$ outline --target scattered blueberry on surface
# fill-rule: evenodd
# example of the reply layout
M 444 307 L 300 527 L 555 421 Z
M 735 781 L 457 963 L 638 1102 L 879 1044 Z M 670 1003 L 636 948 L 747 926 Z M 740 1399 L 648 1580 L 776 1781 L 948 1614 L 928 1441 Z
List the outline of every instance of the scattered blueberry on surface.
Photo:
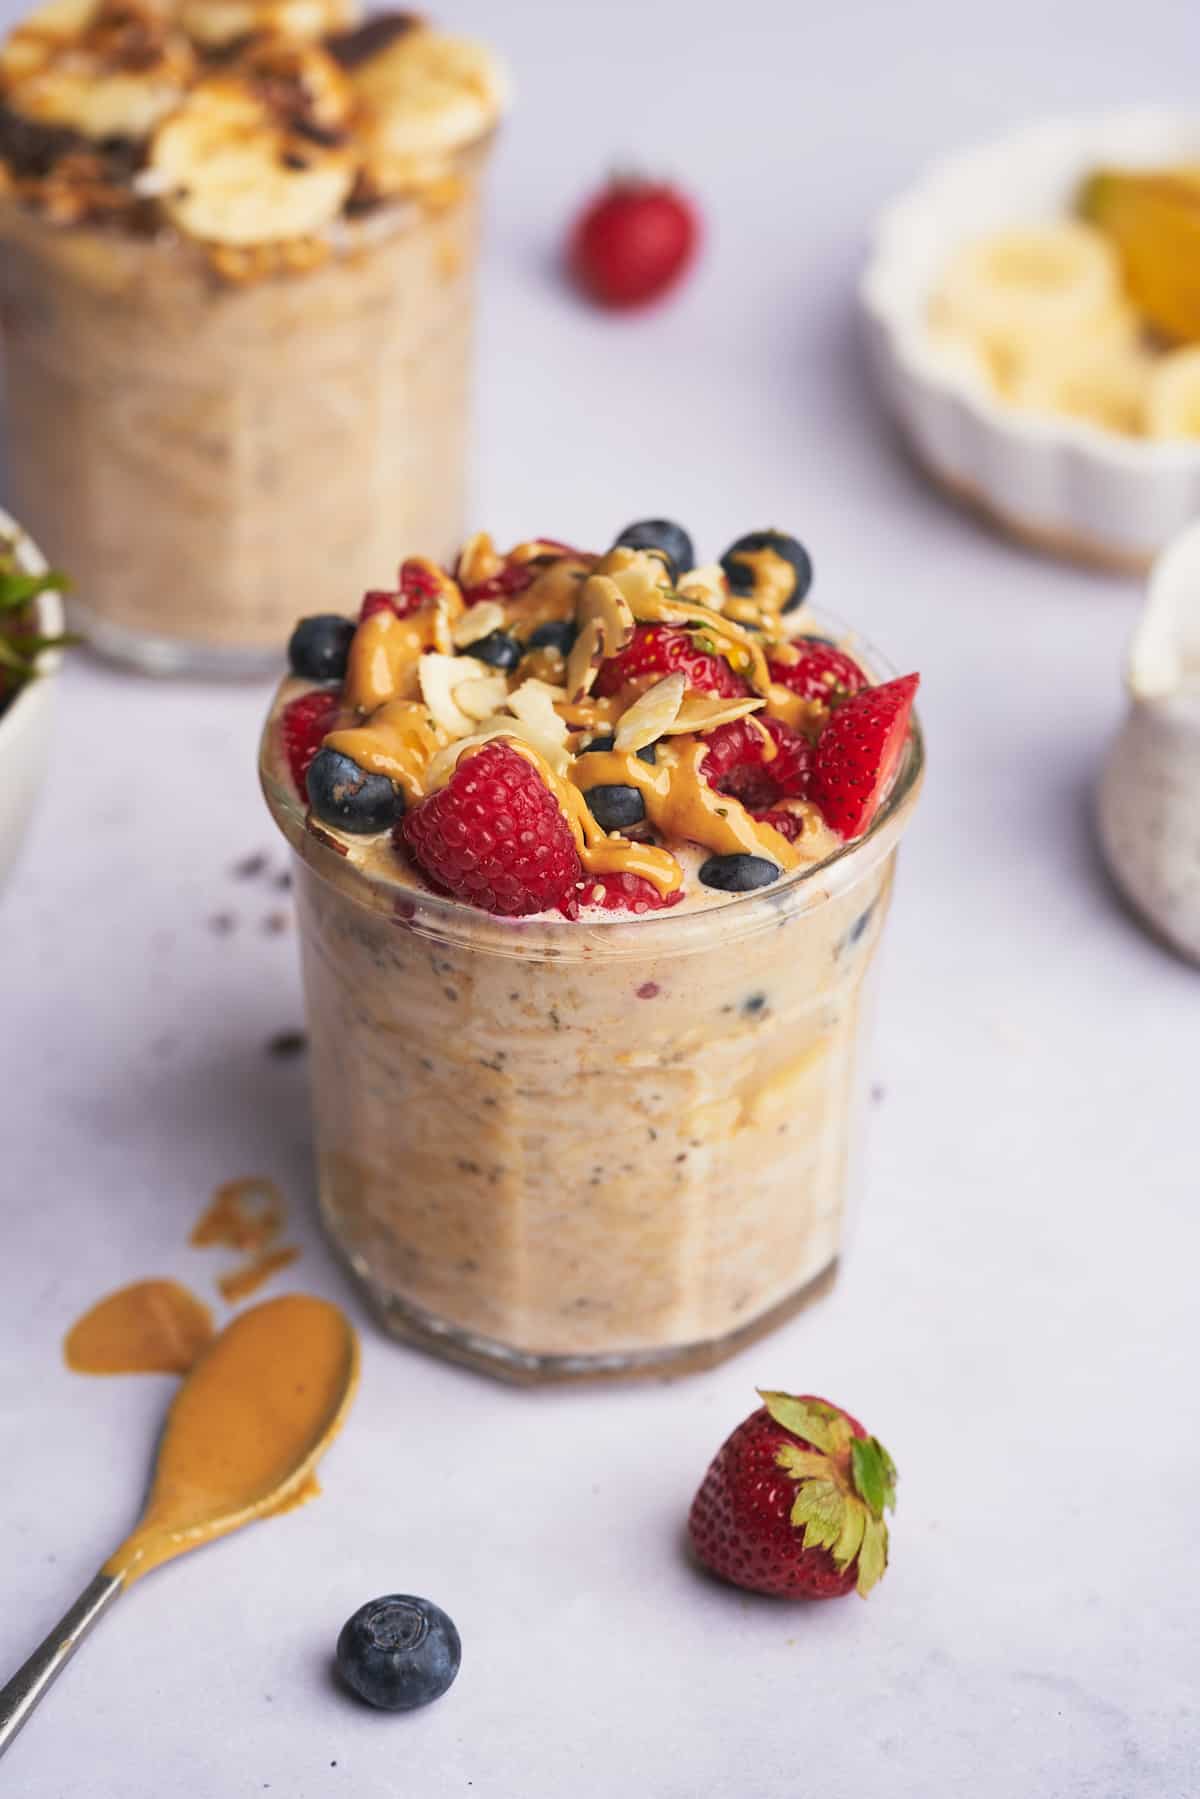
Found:
M 378 1598 L 363 1605 L 342 1627 L 336 1646 L 336 1666 L 343 1680 L 361 1698 L 377 1708 L 396 1711 L 416 1709 L 442 1696 L 454 1681 L 461 1662 L 461 1640 L 453 1621 L 433 1602 L 416 1596 L 399 1594 Z
M 743 853 L 709 857 L 700 867 L 699 879 L 706 886 L 728 892 L 746 892 L 768 885 L 779 877 L 781 871 L 777 865 L 765 858 Z
M 354 834 L 371 835 L 390 829 L 405 812 L 404 795 L 388 777 L 367 772 L 348 756 L 329 748 L 321 748 L 308 770 L 307 787 L 309 802 L 313 812 L 321 821 L 337 829 Z
M 503 630 L 496 629 L 468 645 L 459 653 L 471 656 L 505 672 L 509 672 L 516 667 L 523 653 L 523 647 L 517 639 Z
M 694 548 L 689 535 L 682 527 L 670 520 L 658 519 L 639 521 L 629 525 L 616 538 L 614 547 L 623 546 L 637 550 L 656 551 L 666 560 L 672 581 L 695 566 Z
M 578 628 L 573 620 L 554 620 L 538 625 L 530 634 L 524 647 L 528 651 L 543 648 L 551 648 L 559 650 L 564 657 L 568 655 L 574 643 Z
M 585 798 L 596 822 L 606 831 L 619 831 L 643 822 L 645 816 L 645 803 L 637 787 L 623 784 L 600 784 L 586 791 Z
M 292 674 L 316 681 L 341 680 L 345 675 L 350 645 L 356 630 L 354 622 L 340 615 L 322 614 L 301 619 L 294 629 L 288 644 L 288 659 Z
M 771 552 L 790 566 L 793 576 L 792 592 L 779 609 L 785 613 L 800 605 L 811 587 L 814 573 L 811 560 L 803 545 L 793 536 L 772 529 L 752 532 L 736 540 L 721 558 L 721 565 L 733 594 L 744 597 L 753 597 L 757 586 L 754 563 L 743 558 L 757 556 L 763 552 Z

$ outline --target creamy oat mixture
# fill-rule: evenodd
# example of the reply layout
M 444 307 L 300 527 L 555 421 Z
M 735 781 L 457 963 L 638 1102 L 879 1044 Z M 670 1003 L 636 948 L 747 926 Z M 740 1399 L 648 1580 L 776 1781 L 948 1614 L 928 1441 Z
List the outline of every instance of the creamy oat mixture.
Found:
M 300 861 L 298 886 L 322 1209 L 331 1233 L 395 1333 L 514 1377 L 706 1363 L 777 1320 L 835 1263 L 842 1241 L 857 1123 L 867 979 L 889 898 L 895 847 L 915 798 L 920 751 L 909 740 L 876 824 L 848 849 L 809 798 L 773 794 L 738 768 L 745 803 L 708 780 L 703 747 L 759 718 L 763 748 L 819 739 L 847 694 L 810 699 L 770 677 L 831 646 L 802 606 L 782 613 L 788 590 L 759 567 L 736 594 L 724 568 L 682 569 L 624 545 L 596 558 L 539 539 L 503 556 L 474 538 L 451 574 L 428 562 L 407 562 L 391 596 L 373 595 L 342 643 L 343 670 L 325 685 L 294 673 L 281 687 L 263 738 L 262 775 L 269 803 Z M 406 851 L 403 824 L 499 742 L 518 753 L 577 834 L 582 881 L 573 923 L 556 911 L 506 918 L 443 897 Z M 306 811 L 296 763 L 330 751 L 393 781 L 403 805 L 392 828 L 367 835 Z M 630 833 L 597 830 L 585 797 L 598 786 L 635 786 L 656 801 Z M 645 629 L 689 632 L 686 681 L 655 670 L 615 677 L 650 660 Z M 776 858 L 772 879 L 734 893 L 700 880 L 709 861 Z M 707 693 L 708 656 L 722 660 L 748 691 Z M 471 654 L 514 636 L 523 654 L 507 671 Z M 557 646 L 528 644 L 540 627 L 566 624 Z M 605 884 L 634 874 L 619 906 Z M 297 633 L 301 663 L 322 640 Z M 624 747 L 587 750 L 598 733 Z

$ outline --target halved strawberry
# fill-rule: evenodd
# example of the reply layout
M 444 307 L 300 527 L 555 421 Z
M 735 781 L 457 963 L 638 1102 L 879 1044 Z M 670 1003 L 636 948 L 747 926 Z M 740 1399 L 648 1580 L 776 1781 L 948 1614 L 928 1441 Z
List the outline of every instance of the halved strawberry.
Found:
M 326 735 L 334 729 L 342 707 L 341 689 L 318 688 L 299 696 L 288 704 L 280 715 L 279 726 L 282 745 L 293 780 L 300 795 L 307 799 L 306 780 L 308 771 L 319 750 Z
M 692 633 L 681 627 L 654 623 L 637 625 L 632 640 L 624 650 L 601 665 L 594 686 L 595 695 L 603 698 L 617 693 L 627 682 L 644 675 L 662 676 L 679 670 L 686 675 L 689 685 L 699 690 L 729 698 L 745 696 L 752 692 L 751 685 L 735 672 L 724 657 L 698 647 Z
M 920 676 L 912 674 L 864 691 L 847 700 L 832 713 L 818 740 L 813 758 L 808 795 L 820 809 L 828 824 L 847 839 L 860 835 L 868 826 L 896 769 L 906 738 Z
M 426 601 L 436 598 L 442 587 L 434 573 L 420 562 L 410 559 L 400 565 L 397 590 L 368 590 L 364 597 L 359 617 L 360 623 L 378 612 L 389 610 L 397 616 L 403 618 L 418 610 Z
M 800 638 L 793 645 L 799 653 L 799 661 L 767 660 L 772 681 L 783 685 L 804 699 L 822 702 L 831 708 L 862 690 L 867 684 L 867 676 L 848 654 L 835 646 L 816 639 L 808 640 Z
M 707 738 L 708 749 L 701 765 L 701 773 L 711 786 L 738 799 L 753 815 L 760 816 L 786 799 L 803 797 L 807 787 L 811 749 L 808 740 L 782 722 L 771 717 L 762 717 L 761 722 L 775 745 L 775 755 L 768 761 L 762 734 L 755 719 L 739 719 L 718 727 Z
M 465 606 L 470 607 L 484 601 L 509 599 L 529 588 L 541 571 L 535 562 L 508 564 L 495 575 L 470 585 L 463 585 L 461 589 Z

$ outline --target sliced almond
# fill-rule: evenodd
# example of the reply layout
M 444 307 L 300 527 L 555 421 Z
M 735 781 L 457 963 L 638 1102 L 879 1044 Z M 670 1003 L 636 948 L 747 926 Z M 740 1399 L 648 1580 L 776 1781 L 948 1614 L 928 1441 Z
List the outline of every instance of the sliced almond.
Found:
M 687 686 L 686 676 L 681 672 L 674 672 L 645 691 L 621 716 L 614 734 L 614 749 L 619 752 L 640 750 L 670 731 L 684 702 Z
M 462 755 L 502 737 L 526 744 L 538 754 L 555 775 L 565 776 L 570 766 L 570 757 L 564 746 L 557 747 L 520 719 L 503 715 L 497 715 L 483 721 L 471 734 L 439 750 L 431 760 L 425 773 L 424 784 L 427 793 L 433 793 L 448 783 Z
M 562 699 L 562 691 L 536 679 L 528 679 L 506 698 L 508 708 L 516 718 L 555 752 L 565 752 L 569 727 L 556 711 L 556 702 Z
M 504 566 L 503 559 L 496 550 L 491 536 L 485 532 L 477 532 L 469 538 L 461 550 L 456 571 L 457 580 L 461 585 L 474 586 L 499 573 Z
M 693 569 L 681 578 L 678 592 L 684 598 L 699 604 L 716 613 L 722 612 L 729 595 L 727 580 L 720 565 L 714 563 Z
M 504 609 L 497 601 L 484 601 L 464 611 L 454 624 L 451 633 L 454 644 L 461 649 L 503 627 L 505 620 Z
M 422 697 L 436 723 L 452 737 L 462 737 L 471 731 L 476 721 L 458 702 L 457 693 L 459 689 L 474 683 L 490 682 L 495 674 L 489 665 L 469 656 L 457 656 L 431 651 L 420 656 L 417 668 Z M 501 684 L 501 700 L 504 693 L 503 677 L 499 677 Z
M 507 680 L 503 673 L 495 672 L 483 678 L 465 681 L 454 689 L 455 705 L 473 721 L 480 721 L 494 714 L 504 705 L 507 698 Z
M 728 698 L 691 693 L 686 698 L 672 722 L 661 731 L 661 735 L 679 735 L 706 731 L 747 716 L 762 708 L 766 701 L 758 695 L 739 698 Z
M 577 608 L 578 635 L 567 659 L 566 672 L 567 699 L 577 703 L 589 692 L 602 662 L 627 647 L 634 635 L 636 621 L 628 601 L 615 580 L 603 575 L 592 575 L 584 582 Z

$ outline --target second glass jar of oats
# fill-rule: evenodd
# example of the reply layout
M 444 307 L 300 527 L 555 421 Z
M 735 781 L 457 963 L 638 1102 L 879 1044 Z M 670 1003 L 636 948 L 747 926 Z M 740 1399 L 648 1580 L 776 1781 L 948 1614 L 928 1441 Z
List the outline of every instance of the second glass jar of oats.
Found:
M 170 14 L 145 0 L 87 0 L 34 13 L 0 49 L 0 289 L 6 369 L 10 487 L 15 507 L 74 582 L 74 621 L 100 650 L 152 672 L 239 674 L 275 667 L 296 615 L 324 609 L 330 590 L 391 584 L 396 542 L 420 541 L 447 552 L 462 532 L 480 182 L 505 93 L 491 53 L 396 14 L 357 25 L 339 0 L 190 0 Z

